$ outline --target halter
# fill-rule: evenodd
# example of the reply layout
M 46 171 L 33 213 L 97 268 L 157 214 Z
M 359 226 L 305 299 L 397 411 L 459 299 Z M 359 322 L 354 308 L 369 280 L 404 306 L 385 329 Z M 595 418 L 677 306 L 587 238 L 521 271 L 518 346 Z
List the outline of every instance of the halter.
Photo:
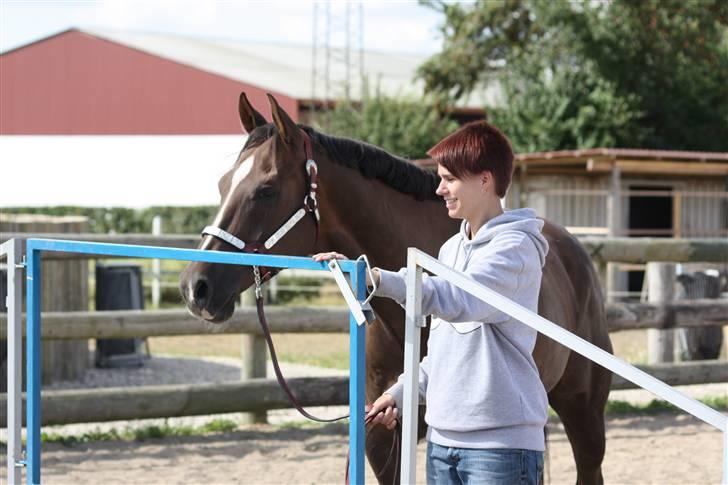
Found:
M 251 253 L 266 253 L 296 225 L 308 212 L 312 216 L 316 229 L 316 240 L 318 236 L 320 217 L 316 193 L 318 187 L 317 182 L 318 168 L 316 163 L 313 159 L 312 144 L 309 135 L 301 129 L 306 157 L 305 168 L 307 175 L 307 192 L 304 198 L 302 206 L 267 239 L 263 242 L 257 241 L 248 244 L 232 234 L 217 226 L 206 226 L 202 231 L 201 236 L 209 235 L 225 242 L 242 252 Z M 260 283 L 269 280 L 278 273 L 279 269 L 262 268 L 262 275 L 257 266 L 253 268 L 256 279 L 256 293 L 260 292 Z
M 266 253 L 296 225 L 307 213 L 311 214 L 315 224 L 317 241 L 320 221 L 320 217 L 316 195 L 318 168 L 316 163 L 313 159 L 312 145 L 309 135 L 302 129 L 306 159 L 305 168 L 307 175 L 307 193 L 304 197 L 302 206 L 266 240 L 262 243 L 258 241 L 247 243 L 223 229 L 216 226 L 208 226 L 203 229 L 202 236 L 209 235 L 224 241 L 242 252 L 253 253 Z M 281 371 L 264 311 L 264 304 L 261 288 L 262 283 L 275 276 L 281 270 L 254 266 L 253 270 L 254 276 L 257 314 L 267 343 L 276 377 L 281 387 L 295 408 L 304 416 L 312 420 L 324 423 L 338 421 L 349 417 L 349 415 L 326 419 L 318 418 L 308 413 L 301 405 L 289 387 Z M 389 455 L 385 464 L 385 469 L 394 456 L 395 462 L 395 469 L 399 469 L 399 442 L 397 430 L 395 431 Z M 347 451 L 347 459 L 345 477 L 345 483 L 349 484 L 349 455 Z M 365 418 L 365 426 L 370 424 L 373 417 Z M 368 262 L 364 256 L 367 265 L 367 269 L 371 272 Z

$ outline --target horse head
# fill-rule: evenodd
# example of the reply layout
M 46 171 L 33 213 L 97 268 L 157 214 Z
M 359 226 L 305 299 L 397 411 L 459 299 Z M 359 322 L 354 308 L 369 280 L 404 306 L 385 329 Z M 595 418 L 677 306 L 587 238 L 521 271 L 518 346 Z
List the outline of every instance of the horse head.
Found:
M 273 96 L 268 95 L 273 119 L 271 124 L 252 107 L 245 94 L 241 93 L 239 100 L 240 121 L 249 136 L 235 163 L 219 180 L 220 206 L 212 224 L 205 229 L 198 249 L 226 251 L 266 252 L 274 242 L 276 254 L 300 255 L 310 253 L 316 241 L 318 212 L 315 205 L 316 167 L 306 162 L 310 157 L 310 138 L 279 105 Z M 255 282 L 252 268 L 245 266 L 192 262 L 181 274 L 180 289 L 189 312 L 210 322 L 223 322 L 233 315 L 236 297 Z M 281 237 L 279 230 L 293 216 L 296 221 L 285 237 Z

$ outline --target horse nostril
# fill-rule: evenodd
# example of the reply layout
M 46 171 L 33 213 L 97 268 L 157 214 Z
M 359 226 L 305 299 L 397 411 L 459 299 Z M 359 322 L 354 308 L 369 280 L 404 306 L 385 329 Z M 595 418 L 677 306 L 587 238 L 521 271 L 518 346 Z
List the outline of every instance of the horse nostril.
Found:
M 194 291 L 193 293 L 194 301 L 199 307 L 203 307 L 208 297 L 209 288 L 205 280 L 199 279 L 195 285 Z

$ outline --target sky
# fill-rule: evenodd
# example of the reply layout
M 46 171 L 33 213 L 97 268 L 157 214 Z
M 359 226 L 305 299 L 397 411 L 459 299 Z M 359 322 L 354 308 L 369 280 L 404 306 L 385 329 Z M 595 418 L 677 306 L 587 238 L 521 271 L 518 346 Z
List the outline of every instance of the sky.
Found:
M 181 34 L 199 37 L 304 44 L 312 44 L 314 21 L 314 2 L 310 0 L 287 1 L 281 0 L 94 0 L 80 1 L 58 0 L 0 0 L 0 51 L 5 51 L 73 27 L 122 30 L 127 31 Z M 394 0 L 363 0 L 363 42 L 366 49 L 432 54 L 442 45 L 438 29 L 442 15 L 432 9 L 418 5 L 416 1 Z M 332 15 L 343 14 L 346 6 L 345 1 L 331 1 Z M 318 12 L 323 12 L 326 2 L 318 2 Z M 340 36 L 334 36 L 332 44 L 342 40 Z

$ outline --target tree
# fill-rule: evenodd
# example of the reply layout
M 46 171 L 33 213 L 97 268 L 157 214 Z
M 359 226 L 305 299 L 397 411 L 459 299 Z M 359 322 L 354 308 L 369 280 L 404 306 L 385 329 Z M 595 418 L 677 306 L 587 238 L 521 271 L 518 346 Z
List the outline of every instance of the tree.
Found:
M 434 102 L 404 97 L 390 97 L 382 95 L 378 89 L 373 96 L 365 83 L 361 103 L 339 102 L 334 109 L 324 114 L 320 120 L 325 132 L 364 141 L 381 147 L 394 154 L 413 159 L 426 158 L 426 152 L 446 135 L 457 129 L 457 123 L 449 119 L 439 111 Z
M 439 1 L 422 2 L 444 14 L 443 50 L 428 60 L 418 71 L 428 88 L 452 102 L 487 82 L 497 82 L 503 91 L 499 106 L 487 107 L 493 121 L 509 134 L 517 150 L 545 150 L 607 146 L 728 151 L 728 3 L 720 0 L 615 0 L 611 2 L 581 2 L 530 0 L 481 1 L 475 4 L 449 4 Z

